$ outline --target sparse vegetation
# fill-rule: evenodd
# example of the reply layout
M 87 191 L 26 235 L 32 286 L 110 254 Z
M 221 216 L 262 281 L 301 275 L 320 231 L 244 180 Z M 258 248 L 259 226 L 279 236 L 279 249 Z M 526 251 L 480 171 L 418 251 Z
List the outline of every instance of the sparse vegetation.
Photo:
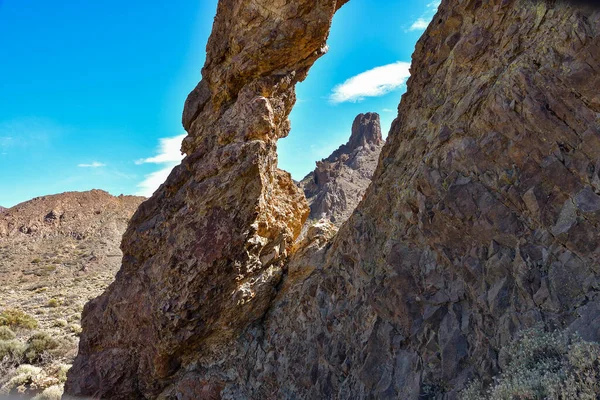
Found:
M 0 326 L 0 340 L 4 341 L 5 340 L 10 340 L 15 338 L 16 336 L 14 332 L 7 326 Z
M 38 327 L 38 323 L 35 318 L 20 310 L 16 309 L 6 309 L 0 313 L 0 326 L 7 326 L 11 328 L 17 328 L 34 329 Z
M 538 327 L 521 332 L 517 339 L 504 349 L 508 362 L 503 372 L 493 380 L 495 381 L 486 391 L 481 381 L 474 381 L 461 394 L 461 400 L 510 400 L 531 399 L 568 400 L 572 399 L 595 400 L 600 392 L 600 344 L 583 341 L 578 336 L 562 331 L 549 332 Z
M 48 307 L 53 307 L 51 308 L 59 307 L 61 304 L 60 300 L 56 299 L 57 298 L 53 298 L 48 301 Z

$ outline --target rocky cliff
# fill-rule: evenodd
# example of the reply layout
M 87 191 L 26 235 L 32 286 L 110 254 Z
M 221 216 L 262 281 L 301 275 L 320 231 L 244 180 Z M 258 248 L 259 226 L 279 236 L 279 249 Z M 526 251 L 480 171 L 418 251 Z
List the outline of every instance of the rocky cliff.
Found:
M 323 218 L 328 219 L 338 226 L 347 220 L 362 198 L 371 181 L 384 142 L 382 138 L 379 115 L 375 113 L 359 114 L 353 122 L 351 136 L 348 142 L 340 147 L 327 158 L 317 162 L 316 169 L 305 177 L 299 184 L 303 190 L 310 206 L 310 220 L 316 220 Z
M 600 28 L 600 12 L 559 2 L 503 0 L 442 1 L 437 15 L 415 48 L 411 77 L 373 179 L 363 201 L 334 238 L 324 227 L 315 227 L 300 248 L 290 246 L 309 210 L 288 175 L 276 170 L 275 140 L 288 132 L 287 116 L 293 103 L 293 86 L 322 52 L 332 15 L 342 5 L 333 1 L 272 3 L 267 1 L 223 0 L 219 5 L 202 80 L 185 105 L 184 122 L 189 134 L 183 146 L 187 157 L 155 195 L 138 210 L 123 240 L 124 262 L 115 282 L 104 295 L 85 306 L 80 351 L 66 384 L 68 394 L 118 398 L 403 398 L 454 398 L 470 377 L 489 377 L 500 368 L 498 349 L 522 328 L 538 323 L 571 328 L 589 340 L 600 340 L 598 281 L 600 190 L 600 51 L 597 40 Z

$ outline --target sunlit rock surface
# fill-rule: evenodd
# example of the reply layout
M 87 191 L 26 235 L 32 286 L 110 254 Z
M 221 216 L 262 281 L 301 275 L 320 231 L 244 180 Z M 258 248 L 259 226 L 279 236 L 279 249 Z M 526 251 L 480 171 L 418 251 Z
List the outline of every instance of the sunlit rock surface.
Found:
M 361 200 L 371 181 L 372 176 L 377 166 L 380 153 L 384 143 L 382 136 L 380 124 L 380 116 L 376 113 L 358 114 L 353 123 L 351 135 L 347 143 L 341 146 L 328 157 L 318 162 L 315 170 L 307 175 L 299 184 L 304 191 L 310 206 L 310 220 L 328 219 L 338 226 L 347 220 Z

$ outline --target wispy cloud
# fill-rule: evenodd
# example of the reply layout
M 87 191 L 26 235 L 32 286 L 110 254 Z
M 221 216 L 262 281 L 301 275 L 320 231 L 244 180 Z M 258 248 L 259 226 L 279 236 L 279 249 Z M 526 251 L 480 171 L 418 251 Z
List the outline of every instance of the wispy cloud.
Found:
M 150 163 L 163 165 L 162 169 L 151 173 L 145 176 L 144 180 L 137 185 L 138 189 L 137 194 L 143 196 L 150 197 L 154 192 L 166 179 L 174 167 L 180 163 L 183 158 L 183 156 L 180 150 L 182 141 L 186 136 L 185 134 L 172 137 L 159 139 L 159 145 L 155 156 L 135 161 L 136 165 Z
M 389 113 L 391 113 L 396 112 L 397 110 L 386 108 L 385 108 L 381 110 L 384 112 Z
M 99 162 L 95 161 L 91 163 L 84 163 L 78 164 L 78 167 L 85 168 L 98 168 L 105 167 L 106 165 L 106 164 Z
M 412 24 L 406 31 L 423 31 L 427 28 L 429 24 L 436 12 L 441 2 L 440 0 L 435 0 L 428 4 L 426 10 L 420 17 L 415 20 Z
M 330 101 L 334 103 L 351 102 L 357 102 L 362 100 L 367 97 L 375 97 L 384 95 L 401 87 L 410 76 L 410 63 L 400 61 L 395 63 L 374 68 L 350 78 L 343 83 L 334 87 L 330 96 Z
M 423 17 L 419 17 L 418 19 L 414 21 L 412 25 L 407 29 L 410 31 L 420 31 L 425 30 L 428 26 L 431 19 L 426 19 Z
M 167 138 L 163 138 L 159 139 L 159 146 L 157 150 L 158 155 L 140 160 L 136 160 L 136 164 L 153 163 L 157 164 L 168 163 L 177 163 L 181 161 L 183 157 L 180 151 L 181 144 L 186 135 L 184 134 L 173 137 Z

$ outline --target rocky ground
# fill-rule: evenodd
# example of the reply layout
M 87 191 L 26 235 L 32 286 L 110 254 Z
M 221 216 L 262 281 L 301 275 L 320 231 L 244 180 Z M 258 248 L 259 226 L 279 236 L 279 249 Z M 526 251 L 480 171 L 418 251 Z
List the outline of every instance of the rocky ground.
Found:
M 18 340 L 26 342 L 37 332 L 42 332 L 61 342 L 60 355 L 55 352 L 52 362 L 44 365 L 69 364 L 75 356 L 80 328 L 81 312 L 85 303 L 101 294 L 112 281 L 121 264 L 120 242 L 129 220 L 144 198 L 129 196 L 114 197 L 104 191 L 94 190 L 89 192 L 72 192 L 36 198 L 6 210 L 0 216 L 0 325 L 5 325 L 15 332 Z M 25 325 L 8 321 L 2 322 L 2 316 L 16 314 L 32 318 L 33 323 Z M 4 366 L 6 370 L 16 366 L 14 360 L 9 360 Z M 0 379 L 0 387 L 7 382 L 8 375 Z M 0 360 L 6 355 L 0 350 Z
M 359 114 L 353 123 L 351 136 L 348 142 L 340 147 L 327 158 L 317 162 L 316 169 L 305 177 L 299 184 L 306 196 L 311 210 L 308 223 L 323 218 L 328 219 L 337 226 L 341 225 L 351 214 L 362 199 L 374 173 L 384 142 L 381 131 L 379 114 L 375 113 Z

